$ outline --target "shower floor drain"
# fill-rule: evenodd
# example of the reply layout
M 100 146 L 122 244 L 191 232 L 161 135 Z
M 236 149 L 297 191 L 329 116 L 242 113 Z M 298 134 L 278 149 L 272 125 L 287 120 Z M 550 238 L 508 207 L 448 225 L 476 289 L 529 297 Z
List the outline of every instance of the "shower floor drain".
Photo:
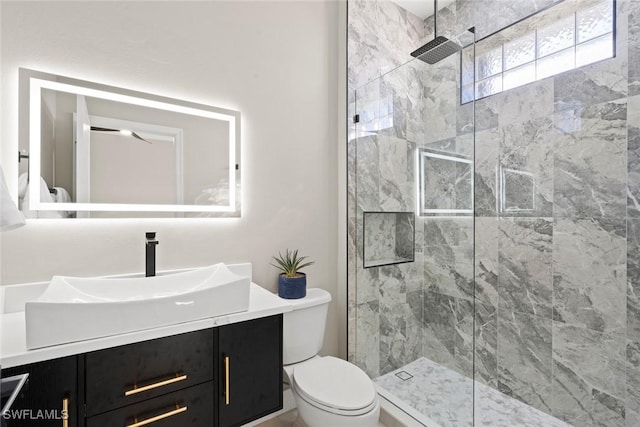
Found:
M 403 381 L 406 381 L 414 377 L 412 375 L 406 371 L 401 371 L 394 374 Z

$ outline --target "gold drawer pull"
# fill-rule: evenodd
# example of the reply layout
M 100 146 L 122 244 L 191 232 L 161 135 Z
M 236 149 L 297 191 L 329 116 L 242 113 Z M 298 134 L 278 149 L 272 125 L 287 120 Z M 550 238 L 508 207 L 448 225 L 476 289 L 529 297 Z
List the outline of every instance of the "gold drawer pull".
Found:
M 62 404 L 62 415 L 63 419 L 62 423 L 62 427 L 68 427 L 69 425 L 69 420 L 68 422 L 69 416 L 68 410 L 69 404 L 69 399 L 68 397 L 63 399 Z
M 230 404 L 230 398 L 229 394 L 230 384 L 230 357 L 225 355 L 224 359 L 225 371 L 225 404 L 228 405 Z
M 168 379 L 141 387 L 137 387 L 136 385 L 130 390 L 125 391 L 124 395 L 127 396 L 146 391 L 156 388 L 171 384 L 182 381 L 187 379 L 187 374 L 179 375 L 176 374 L 176 377 Z
M 126 425 L 129 427 L 140 427 L 178 414 L 187 411 L 187 406 L 180 407 L 176 404 L 176 409 L 170 411 L 163 414 L 152 417 L 138 422 L 136 417 L 133 424 Z

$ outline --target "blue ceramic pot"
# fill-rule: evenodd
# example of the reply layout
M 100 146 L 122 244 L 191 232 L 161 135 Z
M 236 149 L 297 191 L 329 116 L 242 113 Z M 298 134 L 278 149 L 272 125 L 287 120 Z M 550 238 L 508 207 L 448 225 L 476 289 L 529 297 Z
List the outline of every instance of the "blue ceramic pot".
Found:
M 297 299 L 302 298 L 306 296 L 306 275 L 303 273 L 298 273 L 302 276 L 294 277 L 286 277 L 283 273 L 279 277 L 279 283 L 278 294 L 281 298 L 288 299 Z

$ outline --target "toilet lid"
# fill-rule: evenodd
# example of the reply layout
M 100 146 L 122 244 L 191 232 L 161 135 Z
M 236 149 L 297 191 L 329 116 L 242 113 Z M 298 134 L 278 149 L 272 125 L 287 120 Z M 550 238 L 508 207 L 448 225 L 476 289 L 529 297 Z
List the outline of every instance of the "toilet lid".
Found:
M 296 367 L 294 374 L 294 380 L 296 388 L 301 395 L 326 407 L 349 411 L 354 411 L 369 407 L 375 402 L 376 393 L 372 381 L 361 369 L 350 363 L 338 358 L 328 356 L 309 360 Z

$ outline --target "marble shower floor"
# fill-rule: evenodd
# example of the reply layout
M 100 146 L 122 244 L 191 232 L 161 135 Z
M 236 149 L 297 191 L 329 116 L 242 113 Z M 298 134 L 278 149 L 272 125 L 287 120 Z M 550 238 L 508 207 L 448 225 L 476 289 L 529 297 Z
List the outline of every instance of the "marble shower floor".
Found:
M 507 396 L 492 388 L 474 381 L 426 358 L 420 358 L 405 366 L 375 379 L 378 392 L 428 427 L 465 427 L 474 425 L 471 403 L 473 398 L 473 388 L 475 383 L 475 426 L 508 427 L 570 427 L 570 425 L 523 403 Z

